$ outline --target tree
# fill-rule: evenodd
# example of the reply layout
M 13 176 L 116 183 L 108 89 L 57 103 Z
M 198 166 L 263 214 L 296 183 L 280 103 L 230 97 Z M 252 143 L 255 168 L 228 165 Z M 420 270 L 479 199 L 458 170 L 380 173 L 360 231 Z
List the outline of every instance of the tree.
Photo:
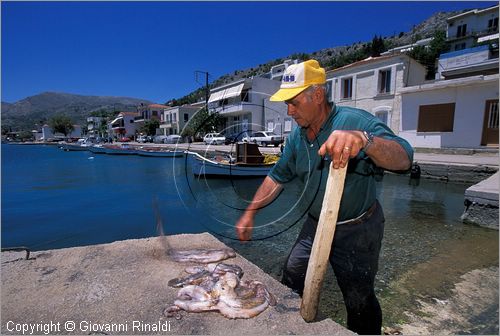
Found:
M 151 120 L 146 120 L 140 129 L 140 132 L 143 133 L 147 135 L 155 135 L 156 133 L 156 129 L 159 128 L 160 124 L 159 120 L 155 119 L 149 119 Z
M 195 114 L 189 121 L 181 132 L 181 136 L 195 136 L 199 133 L 205 133 L 214 132 L 220 128 L 223 124 L 223 118 L 217 113 L 209 113 L 205 107 L 196 112 Z
M 446 32 L 443 30 L 437 30 L 434 34 L 432 40 L 428 46 L 416 46 L 407 54 L 413 58 L 426 67 L 427 70 L 426 79 L 432 79 L 435 77 L 436 69 L 436 59 L 443 53 L 447 52 L 450 49 L 446 41 Z
M 377 35 L 375 35 L 371 43 L 371 51 L 370 56 L 375 57 L 380 56 L 381 53 L 385 51 L 386 51 L 384 40 L 381 35 L 379 38 Z
M 49 126 L 52 130 L 53 133 L 60 133 L 64 134 L 65 137 L 74 130 L 74 127 L 71 119 L 67 116 L 63 114 L 59 114 L 52 117 L 49 121 Z

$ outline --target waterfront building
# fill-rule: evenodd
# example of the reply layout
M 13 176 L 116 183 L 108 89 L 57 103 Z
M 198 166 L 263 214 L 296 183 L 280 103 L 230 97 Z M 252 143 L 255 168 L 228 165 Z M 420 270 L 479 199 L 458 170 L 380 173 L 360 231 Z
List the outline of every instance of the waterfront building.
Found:
M 120 112 L 114 120 L 109 123 L 110 134 L 120 139 L 125 137 L 132 138 L 135 134 L 137 129 L 137 124 L 134 119 L 140 116 L 138 113 L 132 112 Z
M 424 83 L 426 71 L 425 67 L 407 55 L 400 54 L 371 57 L 327 72 L 327 84 L 329 95 L 329 100 L 339 105 L 360 108 L 366 110 L 379 118 L 385 123 L 397 134 L 399 133 L 401 110 L 401 89 L 406 87 Z
M 160 115 L 160 126 L 157 130 L 157 135 L 165 135 L 180 134 L 185 126 L 197 111 L 199 111 L 202 106 L 200 102 L 200 104 L 178 106 L 167 108 L 162 111 Z
M 224 126 L 222 130 L 226 133 L 236 133 L 246 131 L 272 131 L 277 134 L 286 136 L 296 125 L 292 118 L 287 115 L 287 106 L 281 102 L 270 102 L 268 98 L 279 89 L 281 82 L 278 80 L 281 76 L 275 75 L 276 80 L 262 77 L 255 77 L 243 79 L 212 89 L 208 103 L 209 112 L 213 113 L 218 112 L 224 121 Z M 278 68 L 274 74 L 281 73 Z
M 475 9 L 448 19 L 448 41 L 453 51 L 439 55 L 438 68 L 435 81 L 402 89 L 402 115 L 400 135 L 407 139 L 413 147 L 436 148 L 458 147 L 463 148 L 498 147 L 498 137 L 499 116 L 498 105 L 499 93 L 498 6 L 485 9 Z
M 155 119 L 160 121 L 161 113 L 169 107 L 164 105 L 158 104 L 153 104 L 145 105 L 141 103 L 137 108 L 137 115 L 134 120 L 135 126 L 137 131 L 139 131 L 146 121 Z
M 92 138 L 101 137 L 105 137 L 106 135 L 101 132 L 102 125 L 106 122 L 106 118 L 100 117 L 88 117 L 87 120 L 87 125 L 88 137 Z
M 60 133 L 54 133 L 50 126 L 46 124 L 42 126 L 42 135 L 39 139 L 39 140 L 46 141 L 57 139 L 63 140 L 65 138 L 64 134 Z M 82 137 L 82 129 L 80 125 L 73 125 L 73 129 L 71 133 L 66 136 L 68 138 L 78 138 Z
M 471 48 L 484 41 L 491 39 L 498 39 L 499 30 L 498 29 L 499 7 L 498 5 L 483 9 L 475 9 L 447 18 L 447 39 L 450 45 L 450 51 L 456 51 Z

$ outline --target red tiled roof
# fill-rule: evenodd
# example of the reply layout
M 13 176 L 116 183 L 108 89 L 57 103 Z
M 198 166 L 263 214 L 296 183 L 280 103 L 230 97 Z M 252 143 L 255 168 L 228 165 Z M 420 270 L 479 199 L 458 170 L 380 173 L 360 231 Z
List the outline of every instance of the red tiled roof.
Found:
M 123 115 L 138 116 L 139 114 L 140 113 L 133 112 L 121 112 L 117 115 Z
M 153 108 L 167 108 L 167 106 L 159 104 L 151 104 L 149 105 L 148 106 L 148 107 Z

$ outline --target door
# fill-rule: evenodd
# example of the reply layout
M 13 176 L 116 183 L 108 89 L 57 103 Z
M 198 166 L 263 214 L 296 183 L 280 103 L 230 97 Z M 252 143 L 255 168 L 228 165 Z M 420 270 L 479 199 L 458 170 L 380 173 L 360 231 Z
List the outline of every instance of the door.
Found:
M 481 145 L 492 146 L 498 146 L 499 142 L 499 118 L 498 100 L 486 100 L 485 114 L 483 126 L 483 133 Z

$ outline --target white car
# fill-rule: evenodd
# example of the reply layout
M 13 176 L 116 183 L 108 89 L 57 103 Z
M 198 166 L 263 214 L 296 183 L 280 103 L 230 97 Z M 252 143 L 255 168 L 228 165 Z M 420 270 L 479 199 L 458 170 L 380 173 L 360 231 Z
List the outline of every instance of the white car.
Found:
M 244 141 L 257 144 L 260 146 L 266 146 L 270 144 L 275 146 L 276 147 L 282 143 L 283 143 L 283 137 L 276 134 L 272 132 L 264 131 L 256 131 L 258 132 L 253 132 L 250 136 L 243 139 L 243 141 Z
M 218 133 L 209 133 L 205 135 L 203 139 L 203 142 L 207 145 L 213 144 L 218 145 L 224 144 L 226 140 L 225 136 L 222 135 Z

